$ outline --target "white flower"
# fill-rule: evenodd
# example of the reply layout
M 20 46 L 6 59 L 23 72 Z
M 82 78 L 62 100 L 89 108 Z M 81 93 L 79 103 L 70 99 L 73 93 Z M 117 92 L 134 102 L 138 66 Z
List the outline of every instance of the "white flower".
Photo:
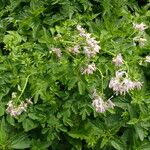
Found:
M 95 89 L 94 88 L 94 93 L 92 94 L 93 100 L 92 105 L 95 109 L 97 113 L 98 112 L 102 113 L 106 111 L 107 109 L 112 108 L 113 109 L 115 105 L 111 100 L 112 97 L 107 100 L 107 102 L 104 102 L 104 101 L 101 96 L 100 96 L 97 94 Z
M 150 64 L 150 56 L 146 56 L 145 58 L 145 62 L 149 62 Z
M 125 96 L 126 92 L 129 92 L 129 90 L 135 89 L 134 88 L 134 84 L 130 79 L 126 78 L 124 79 L 123 80 L 121 84 L 122 84 L 122 91 L 120 91 L 120 94 L 124 94 Z
M 128 76 L 126 71 L 122 71 L 118 70 L 120 71 L 116 71 L 116 78 L 120 78 L 119 79 L 123 77 L 127 77 Z
M 143 31 L 148 27 L 142 22 L 141 24 L 137 24 L 133 23 L 133 26 L 136 30 Z
M 121 66 L 123 63 L 123 59 L 121 54 L 119 53 L 115 58 L 114 57 L 112 61 L 115 65 L 116 66 Z
M 26 100 L 27 104 L 33 104 L 33 101 L 32 103 L 31 98 L 27 99 Z
M 113 78 L 110 80 L 109 87 L 110 88 L 114 89 L 112 90 L 115 91 L 116 95 L 119 95 L 117 94 L 122 93 L 122 87 L 118 78 Z
M 138 41 L 140 46 L 144 46 L 146 41 L 148 40 L 144 38 L 139 38 L 139 40 Z
M 83 70 L 82 73 L 83 74 L 89 74 L 87 75 L 92 74 L 93 74 L 94 71 L 96 71 L 96 67 L 94 63 L 93 63 L 89 65 L 88 66 L 88 67 Z
M 77 25 L 77 30 L 81 32 L 85 32 L 85 30 L 80 26 L 82 25 Z
M 134 82 L 133 81 L 134 87 L 134 88 L 139 89 L 141 89 L 142 85 L 142 83 L 138 81 Z
M 12 99 L 15 99 L 17 97 L 17 93 L 16 92 L 12 92 Z
M 12 116 L 12 117 L 16 117 L 20 115 L 27 110 L 28 104 L 33 104 L 31 101 L 31 99 L 27 99 L 26 102 L 24 101 L 21 102 L 20 105 L 17 106 L 12 100 L 9 101 L 7 105 L 8 105 L 7 110 L 6 108 L 6 112 Z
M 80 53 L 79 48 L 80 50 L 80 46 L 79 45 L 75 45 L 73 49 L 73 53 L 77 55 L 78 54 Z
M 96 112 L 101 112 L 101 113 L 106 111 L 105 106 L 105 104 L 102 98 L 101 97 L 97 97 L 99 98 L 94 99 L 92 104 L 93 106 L 94 108 L 95 106 Z
M 129 79 L 127 73 L 124 71 L 117 71 L 116 74 L 116 76 L 110 80 L 109 84 L 109 88 L 112 88 L 116 95 L 120 94 L 121 95 L 123 94 L 124 95 L 131 90 L 136 89 L 141 89 L 142 85 L 142 83 L 138 81 L 133 81 Z
M 86 44 L 83 49 L 84 49 L 84 54 L 88 57 L 94 57 L 98 52 L 99 54 L 99 50 L 102 48 L 98 45 L 99 42 L 94 39 L 96 38 L 91 37 L 91 34 L 90 33 L 86 33 L 86 31 L 79 25 L 77 25 L 77 29 L 80 33 L 78 34 L 83 37 L 84 39 L 85 37 Z
M 146 41 L 148 40 L 142 37 L 138 36 L 136 37 L 135 38 L 134 36 L 133 41 L 135 41 L 139 43 L 139 46 L 144 46 Z
M 53 48 L 52 51 L 56 54 L 59 59 L 62 55 L 60 48 Z
M 107 106 L 108 108 L 112 108 L 113 109 L 115 105 L 110 99 L 107 101 Z
M 97 54 L 93 51 L 91 51 L 90 47 L 85 46 L 83 47 L 84 51 L 83 51 L 86 56 L 90 58 L 91 57 L 95 56 Z

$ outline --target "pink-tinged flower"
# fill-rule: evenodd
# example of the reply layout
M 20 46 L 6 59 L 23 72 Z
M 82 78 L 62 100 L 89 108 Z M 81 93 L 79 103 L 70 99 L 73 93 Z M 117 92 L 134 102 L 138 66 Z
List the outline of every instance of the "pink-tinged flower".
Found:
M 112 90 L 115 91 L 116 95 L 119 95 L 117 94 L 122 93 L 122 85 L 120 84 L 120 80 L 117 78 L 113 78 L 110 80 L 109 87 L 110 88 L 114 89 Z
M 128 76 L 126 71 L 122 71 L 118 70 L 120 71 L 116 71 L 116 78 L 120 78 L 119 79 L 123 77 L 127 77 Z
M 99 96 L 96 91 L 96 89 L 93 89 L 92 94 L 92 98 L 94 99 L 98 97 L 99 97 Z
M 7 110 L 6 108 L 6 112 L 12 116 L 12 117 L 16 117 L 20 115 L 24 112 L 26 112 L 28 105 L 29 104 L 33 104 L 31 101 L 31 99 L 27 99 L 26 102 L 24 101 L 21 102 L 20 105 L 17 106 L 17 104 L 16 106 L 12 100 L 9 101 L 7 105 L 8 105 Z
M 107 106 L 108 108 L 112 108 L 113 109 L 115 105 L 110 99 L 107 101 Z
M 112 61 L 115 65 L 116 66 L 120 67 L 123 63 L 123 59 L 121 54 L 119 53 L 115 58 L 114 57 Z
M 96 53 L 93 51 L 91 51 L 90 47 L 84 46 L 83 49 L 84 49 L 83 53 L 88 57 L 90 58 L 91 57 L 95 56 Z
M 80 46 L 79 45 L 75 45 L 73 49 L 73 53 L 77 55 L 78 54 L 80 53 L 79 48 L 80 50 Z
M 134 86 L 134 88 L 139 89 L 141 89 L 142 85 L 142 83 L 138 81 L 134 81 L 136 82 L 133 82 Z
M 92 38 L 90 33 L 86 33 L 86 31 L 79 25 L 77 25 L 77 30 L 79 31 L 79 35 L 85 39 L 86 43 L 86 44 L 83 49 L 84 49 L 84 54 L 88 57 L 94 57 L 98 52 L 99 54 L 99 50 L 102 48 L 98 45 L 100 43 L 97 41 L 96 40 L 93 36 Z
M 122 82 L 122 83 L 125 89 L 126 87 L 127 91 L 134 88 L 134 84 L 133 81 L 129 80 L 131 79 L 125 78 L 124 78 Z
M 145 62 L 149 62 L 150 64 L 150 56 L 146 56 L 145 58 Z
M 105 104 L 102 98 L 101 97 L 97 97 L 99 98 L 94 99 L 92 103 L 93 107 L 95 107 L 96 112 L 101 112 L 101 113 L 106 111 L 105 106 Z
M 52 51 L 56 54 L 59 59 L 62 55 L 60 48 L 53 48 Z
M 133 23 L 133 26 L 136 30 L 143 31 L 148 27 L 142 22 L 141 24 L 137 24 Z
M 95 109 L 97 113 L 98 112 L 102 113 L 105 112 L 107 109 L 112 108 L 113 109 L 115 105 L 111 100 L 111 99 L 113 96 L 110 98 L 105 102 L 101 96 L 100 96 L 96 93 L 96 89 L 94 89 L 92 95 L 93 100 L 92 105 Z
M 94 63 L 93 63 L 89 65 L 88 66 L 88 67 L 84 69 L 83 68 L 82 74 L 89 74 L 87 75 L 92 74 L 93 74 L 94 71 L 96 71 L 96 67 Z
M 124 95 L 131 90 L 136 89 L 141 89 L 142 85 L 141 82 L 137 81 L 133 81 L 129 79 L 127 73 L 124 71 L 120 71 L 116 72 L 116 77 L 115 77 L 111 79 L 109 84 L 109 88 L 112 88 L 116 95 L 121 94 L 119 95 Z

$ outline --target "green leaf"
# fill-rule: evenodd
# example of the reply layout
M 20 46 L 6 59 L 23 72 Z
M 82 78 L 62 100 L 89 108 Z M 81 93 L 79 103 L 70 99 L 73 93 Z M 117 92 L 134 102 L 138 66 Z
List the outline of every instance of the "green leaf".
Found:
M 72 131 L 67 133 L 69 134 L 68 135 L 72 137 L 73 138 L 79 139 L 79 137 L 82 141 L 82 139 L 86 139 L 87 136 L 81 133 L 77 133 Z
M 24 120 L 22 124 L 24 129 L 26 132 L 33 129 L 37 127 L 37 124 L 32 121 L 32 120 L 27 118 L 27 119 Z
M 146 141 L 144 142 L 143 142 L 139 149 L 140 150 L 149 150 L 150 148 L 150 142 Z
M 7 115 L 6 119 L 8 122 L 9 123 L 13 126 L 15 125 L 15 120 L 12 116 L 8 115 Z
M 117 139 L 112 140 L 110 141 L 112 146 L 117 150 L 125 150 L 124 144 L 119 140 Z
M 6 123 L 4 117 L 0 120 L 0 145 L 4 145 L 7 140 L 8 136 L 7 135 L 6 128 L 7 130 L 6 125 Z
M 131 119 L 128 123 L 127 121 L 127 124 L 133 125 L 137 123 L 138 123 L 139 119 L 135 118 Z
M 78 84 L 79 94 L 83 95 L 85 91 L 85 85 L 83 81 L 79 81 Z
M 30 147 L 31 142 L 29 138 L 28 139 L 27 135 L 23 134 L 24 135 L 18 135 L 20 136 L 17 135 L 13 141 L 11 143 L 10 148 L 17 149 L 25 149 Z
M 75 85 L 77 81 L 77 78 L 75 76 L 73 79 L 72 77 L 69 81 L 68 86 L 68 90 L 71 90 Z
M 143 141 L 145 136 L 144 133 L 144 129 L 143 128 L 139 126 L 135 126 L 135 128 L 136 132 L 139 137 L 141 141 Z
M 0 117 L 4 115 L 5 111 L 5 107 L 4 104 L 1 103 L 0 106 Z
M 109 142 L 109 138 L 105 137 L 102 139 L 102 141 L 100 147 L 101 148 L 102 148 Z

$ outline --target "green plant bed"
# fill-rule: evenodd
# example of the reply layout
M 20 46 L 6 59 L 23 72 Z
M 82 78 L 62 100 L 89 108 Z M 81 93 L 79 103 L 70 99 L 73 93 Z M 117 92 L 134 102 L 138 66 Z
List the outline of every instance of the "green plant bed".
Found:
M 150 110 L 150 56 L 149 27 L 150 13 L 148 1 L 124 0 L 38 0 L 1 0 L 0 3 L 0 150 L 11 150 L 20 149 L 31 150 L 150 150 Z

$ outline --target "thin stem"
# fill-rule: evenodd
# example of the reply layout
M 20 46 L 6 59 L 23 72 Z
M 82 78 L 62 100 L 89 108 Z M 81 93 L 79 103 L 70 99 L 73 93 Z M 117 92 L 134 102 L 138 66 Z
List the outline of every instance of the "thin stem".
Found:
M 127 37 L 127 39 L 128 39 L 133 36 L 136 32 L 135 30 L 132 34 Z
M 115 56 L 115 54 L 109 51 L 103 50 L 101 50 L 113 56 Z
M 66 41 L 63 40 L 62 42 L 64 43 L 75 44 L 78 42 Z
M 97 68 L 97 69 L 100 73 L 102 82 L 101 87 L 101 92 L 103 96 L 103 79 L 104 77 L 100 69 Z
M 129 67 L 126 61 L 123 60 L 124 63 L 127 69 L 127 72 L 129 72 Z
M 18 102 L 21 97 L 23 94 L 26 88 L 28 81 L 29 78 L 31 74 L 27 76 L 24 86 L 19 96 L 20 97 L 18 97 L 16 102 Z
M 64 52 L 74 59 L 76 58 L 68 52 L 67 51 L 67 50 L 62 51 Z

